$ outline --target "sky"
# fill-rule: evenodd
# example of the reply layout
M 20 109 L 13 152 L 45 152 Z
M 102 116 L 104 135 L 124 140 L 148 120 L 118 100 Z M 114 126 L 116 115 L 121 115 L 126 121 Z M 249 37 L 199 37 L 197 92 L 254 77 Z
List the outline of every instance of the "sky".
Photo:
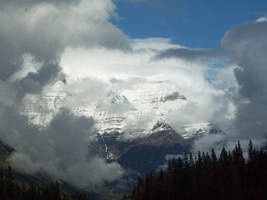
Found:
M 221 48 L 220 41 L 227 30 L 239 25 L 256 19 L 264 15 L 267 9 L 267 3 L 263 0 L 243 0 L 245 1 L 239 0 L 234 1 L 228 0 L 224 1 L 214 0 L 202 0 L 198 1 L 190 0 L 153 0 L 127 1 L 117 1 L 117 8 L 118 18 L 115 18 L 111 21 L 132 38 L 161 37 L 170 38 L 174 43 L 193 48 Z
M 125 134 L 125 140 L 143 137 L 147 134 L 133 132 L 134 129 L 150 130 L 164 112 L 164 119 L 179 134 L 185 124 L 194 124 L 208 121 L 226 133 L 222 135 L 210 135 L 197 140 L 193 145 L 193 150 L 207 151 L 219 143 L 230 147 L 238 140 L 247 144 L 248 138 L 252 138 L 258 146 L 265 142 L 267 130 L 266 120 L 267 116 L 267 83 L 266 72 L 267 32 L 266 3 L 262 1 L 238 1 L 226 3 L 226 1 L 198 1 L 198 3 L 189 1 L 131 0 L 61 0 L 0 0 L 0 139 L 18 150 L 9 160 L 13 167 L 27 173 L 35 173 L 41 170 L 80 187 L 85 187 L 90 184 L 99 184 L 116 180 L 123 176 L 126 172 L 117 162 L 107 162 L 103 159 L 89 153 L 87 148 L 96 136 L 98 129 L 98 118 L 94 113 L 106 113 L 113 116 L 122 116 L 126 119 L 121 128 Z M 174 101 L 153 106 L 145 101 L 148 95 L 158 98 L 173 96 L 175 93 L 186 97 L 186 101 L 178 103 Z M 39 104 L 52 90 L 63 98 L 59 106 L 52 106 L 48 103 Z M 128 101 L 112 104 L 109 100 L 111 95 L 126 96 Z M 40 117 L 42 124 L 31 121 L 31 113 Z M 75 112 L 86 109 L 85 113 Z

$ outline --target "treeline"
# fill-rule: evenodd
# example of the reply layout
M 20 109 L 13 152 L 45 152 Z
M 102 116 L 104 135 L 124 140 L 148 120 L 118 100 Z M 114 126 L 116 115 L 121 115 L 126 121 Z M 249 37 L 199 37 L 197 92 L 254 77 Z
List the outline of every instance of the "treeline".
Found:
M 186 154 L 181 158 L 169 160 L 167 170 L 153 173 L 143 178 L 139 178 L 137 185 L 130 196 L 125 196 L 124 199 L 135 200 L 209 200 L 267 200 L 267 155 L 265 152 L 254 149 L 251 141 L 250 140 L 248 150 L 248 158 L 246 161 L 243 156 L 243 152 L 239 142 L 232 151 L 227 151 L 223 147 L 218 158 L 213 150 L 209 153 L 199 153 L 194 159 L 192 154 Z
M 3 200 L 82 200 L 86 199 L 84 197 L 80 195 L 72 196 L 65 194 L 62 193 L 57 183 L 52 183 L 49 185 L 45 187 L 40 187 L 33 184 L 28 184 L 22 183 L 16 180 L 14 177 L 11 167 L 7 167 L 5 170 L 2 166 L 0 169 L 0 199 Z

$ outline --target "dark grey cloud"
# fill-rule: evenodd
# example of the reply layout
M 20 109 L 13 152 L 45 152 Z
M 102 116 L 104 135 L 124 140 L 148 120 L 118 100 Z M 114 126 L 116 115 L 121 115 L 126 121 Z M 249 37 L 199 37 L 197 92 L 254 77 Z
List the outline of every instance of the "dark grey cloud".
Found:
M 156 59 L 175 58 L 180 58 L 186 60 L 191 61 L 195 60 L 200 59 L 210 58 L 223 57 L 223 52 L 217 49 L 199 49 L 181 48 L 171 48 L 158 53 L 155 58 Z
M 215 124 L 223 128 L 228 127 L 228 130 L 226 129 L 225 135 L 209 135 L 204 137 L 199 140 L 195 141 L 194 148 L 197 150 L 208 151 L 213 147 L 219 152 L 222 146 L 222 145 L 230 149 L 233 148 L 237 140 L 241 141 L 242 145 L 245 149 L 248 142 L 248 138 L 253 139 L 253 143 L 258 147 L 266 145 L 267 127 L 266 121 L 267 117 L 267 64 L 266 66 L 267 60 L 266 54 L 267 50 L 267 22 L 262 19 L 255 22 L 251 22 L 232 29 L 227 32 L 221 40 L 222 46 L 232 61 L 237 66 L 234 70 L 234 74 L 238 84 L 237 90 L 229 91 L 230 99 L 235 106 L 235 118 L 230 120 L 229 123 L 223 124 L 221 119 L 215 121 Z M 219 111 L 220 113 L 225 112 L 224 106 Z M 222 101 L 220 97 L 216 102 Z M 215 112 L 215 119 L 217 116 Z
M 226 33 L 222 40 L 222 45 L 227 53 L 231 56 L 234 62 L 239 66 L 234 72 L 240 88 L 239 93 L 240 100 L 238 103 L 235 124 L 235 131 L 240 135 L 252 137 L 265 137 L 267 133 L 267 126 L 266 122 L 267 116 L 267 65 L 267 58 L 266 54 L 267 50 L 267 22 L 253 22 L 245 24 L 237 28 L 231 30 Z
M 160 99 L 161 102 L 172 101 L 179 99 L 186 100 L 186 97 L 183 95 L 179 94 L 179 92 L 174 92 L 170 94 L 165 96 Z
M 43 86 L 44 86 L 53 81 L 53 80 L 57 80 L 57 78 L 61 70 L 58 64 L 56 63 L 48 63 L 50 64 L 46 64 L 35 73 L 33 72 L 28 73 L 28 75 L 24 78 L 18 81 L 16 84 L 18 88 L 20 93 L 19 96 L 22 97 L 26 94 L 35 93 L 42 91 Z

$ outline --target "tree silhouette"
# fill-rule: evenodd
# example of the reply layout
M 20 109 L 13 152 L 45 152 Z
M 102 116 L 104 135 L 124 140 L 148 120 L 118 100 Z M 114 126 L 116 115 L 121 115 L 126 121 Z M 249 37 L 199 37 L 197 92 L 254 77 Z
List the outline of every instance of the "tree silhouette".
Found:
M 267 154 L 262 151 L 257 151 L 253 149 L 252 141 L 249 141 L 248 150 L 249 158 L 246 162 L 243 156 L 243 151 L 239 142 L 237 143 L 232 151 L 227 152 L 224 146 L 222 149 L 218 160 L 214 149 L 211 150 L 211 154 L 198 152 L 197 156 L 194 160 L 190 153 L 189 157 L 185 154 L 183 158 L 173 159 L 168 161 L 168 167 L 166 171 L 161 170 L 145 177 L 143 181 L 140 178 L 131 196 L 124 197 L 128 200 L 167 200 L 192 200 L 196 199 L 199 200 L 240 200 L 267 200 Z

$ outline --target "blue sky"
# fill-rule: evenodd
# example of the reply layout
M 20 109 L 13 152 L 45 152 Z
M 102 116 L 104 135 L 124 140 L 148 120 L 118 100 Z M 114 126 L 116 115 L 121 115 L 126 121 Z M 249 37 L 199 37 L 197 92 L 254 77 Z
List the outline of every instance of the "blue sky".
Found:
M 253 21 L 267 13 L 267 0 L 201 0 L 147 0 L 139 1 L 134 3 L 134 0 L 121 0 L 116 2 L 119 19 L 113 19 L 112 23 L 116 25 L 132 38 L 161 37 L 171 38 L 174 43 L 194 48 L 216 48 L 220 47 L 220 40 L 226 31 L 232 28 L 250 21 Z

